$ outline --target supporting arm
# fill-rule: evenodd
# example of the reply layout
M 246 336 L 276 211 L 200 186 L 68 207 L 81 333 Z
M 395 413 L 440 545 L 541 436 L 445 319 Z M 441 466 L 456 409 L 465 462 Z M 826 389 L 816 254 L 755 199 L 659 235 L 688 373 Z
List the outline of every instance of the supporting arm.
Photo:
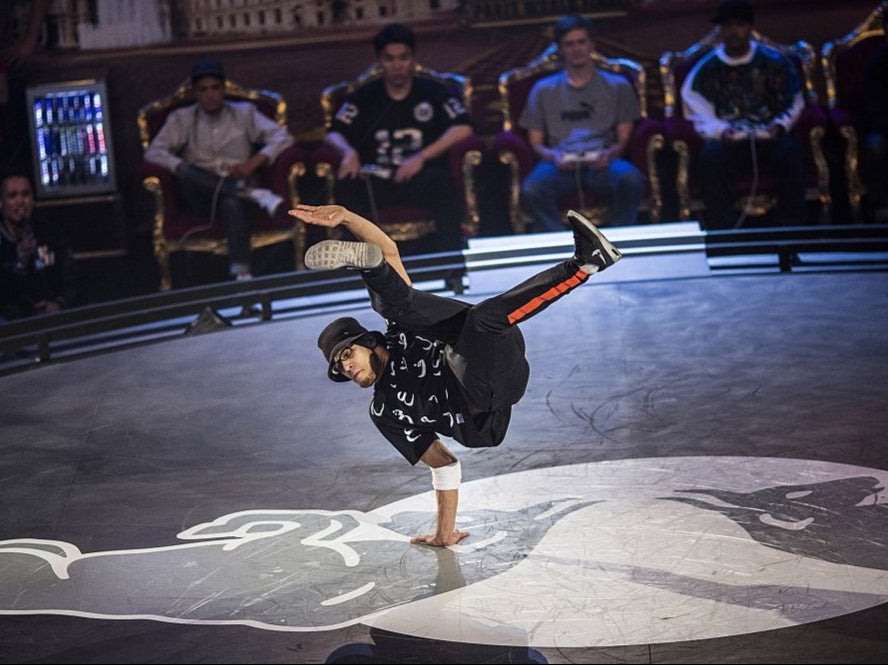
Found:
M 440 547 L 455 545 L 470 534 L 466 531 L 458 531 L 455 526 L 458 506 L 458 491 L 459 478 L 453 478 L 454 473 L 458 474 L 458 460 L 444 445 L 441 441 L 436 439 L 420 460 L 432 469 L 435 484 L 451 487 L 450 489 L 436 489 L 437 515 L 435 533 L 412 538 L 410 543 L 417 544 L 424 544 Z

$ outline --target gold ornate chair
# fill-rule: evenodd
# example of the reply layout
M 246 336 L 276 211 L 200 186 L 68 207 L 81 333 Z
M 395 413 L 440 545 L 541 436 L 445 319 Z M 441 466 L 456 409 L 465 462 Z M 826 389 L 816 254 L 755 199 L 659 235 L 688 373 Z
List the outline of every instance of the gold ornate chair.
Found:
M 152 196 L 154 204 L 153 235 L 153 248 L 160 272 L 160 290 L 169 290 L 172 286 L 170 263 L 170 253 L 182 251 L 193 252 L 206 252 L 218 255 L 228 254 L 226 232 L 223 224 L 212 225 L 209 219 L 191 212 L 180 202 L 178 181 L 174 174 L 154 164 L 143 162 L 140 171 L 144 187 Z M 296 269 L 302 268 L 306 232 L 303 224 L 282 212 L 274 218 L 258 210 L 252 223 L 251 245 L 253 249 L 284 242 L 293 243 Z M 299 202 L 297 183 L 306 170 L 307 156 L 304 148 L 294 144 L 282 153 L 274 163 L 259 170 L 260 183 L 283 197 L 291 208 Z M 171 111 L 195 102 L 190 81 L 186 79 L 170 96 L 147 104 L 139 110 L 137 120 L 143 149 L 147 148 Z M 280 94 L 265 90 L 246 89 L 228 79 L 225 85 L 225 97 L 232 100 L 253 102 L 264 115 L 287 127 L 287 112 L 286 103 Z
M 821 50 L 821 62 L 826 85 L 828 113 L 831 125 L 836 131 L 841 142 L 848 201 L 852 217 L 855 221 L 860 221 L 862 203 L 867 190 L 860 175 L 861 156 L 859 150 L 858 113 L 863 92 L 863 73 L 866 60 L 876 47 L 885 40 L 885 29 L 882 12 L 888 12 L 888 1 L 883 1 L 858 25 L 844 37 L 824 44 Z
M 703 142 L 690 121 L 684 118 L 680 94 L 681 86 L 695 64 L 721 42 L 717 26 L 685 51 L 664 53 L 659 60 L 659 69 L 664 90 L 664 127 L 667 142 L 677 155 L 676 182 L 680 219 L 687 220 L 695 213 L 703 209 L 701 186 L 694 165 Z M 826 111 L 819 105 L 814 83 L 815 52 L 811 45 L 803 41 L 790 45 L 777 43 L 754 30 L 751 38 L 781 51 L 796 64 L 802 77 L 806 106 L 792 132 L 806 151 L 806 200 L 819 202 L 822 219 L 829 215 L 831 204 L 828 167 L 822 144 L 827 125 Z M 763 215 L 776 205 L 777 181 L 773 178 L 761 173 L 757 179 L 751 171 L 736 180 L 735 191 L 738 209 L 744 209 L 754 216 Z M 750 196 L 754 182 L 757 192 Z
M 537 163 L 537 157 L 527 141 L 527 132 L 517 124 L 533 85 L 542 78 L 562 69 L 563 65 L 557 53 L 557 44 L 551 44 L 538 56 L 524 66 L 507 71 L 498 77 L 498 87 L 503 118 L 502 131 L 495 137 L 491 151 L 508 170 L 509 218 L 514 234 L 524 233 L 528 222 L 519 205 L 521 183 Z M 627 158 L 646 175 L 649 190 L 647 200 L 642 206 L 642 212 L 647 211 L 651 221 L 659 221 L 662 210 L 662 193 L 656 162 L 657 153 L 664 145 L 661 122 L 648 118 L 647 103 L 646 74 L 640 63 L 624 58 L 609 58 L 594 51 L 590 57 L 598 68 L 619 74 L 631 82 L 639 100 L 642 119 L 635 125 L 627 149 Z M 608 204 L 590 190 L 584 189 L 573 193 L 559 204 L 564 211 L 575 208 L 597 224 L 601 222 Z
M 456 192 L 460 198 L 464 210 L 463 233 L 468 237 L 477 236 L 480 220 L 477 192 L 473 176 L 475 168 L 480 164 L 485 150 L 485 144 L 479 136 L 472 135 L 451 148 L 448 158 L 449 168 Z M 414 241 L 435 232 L 436 224 L 429 208 L 405 203 L 381 207 L 377 212 L 379 219 L 373 220 L 396 242 Z M 320 100 L 325 129 L 329 130 L 335 115 L 349 94 L 382 76 L 382 69 L 375 63 L 353 80 L 336 83 L 323 89 Z M 310 162 L 316 175 L 324 180 L 327 202 L 335 202 L 334 191 L 335 177 L 341 158 L 338 151 L 324 143 L 311 153 Z M 473 89 L 469 78 L 455 73 L 438 72 L 416 64 L 415 76 L 434 80 L 450 87 L 460 95 L 467 109 L 471 111 Z

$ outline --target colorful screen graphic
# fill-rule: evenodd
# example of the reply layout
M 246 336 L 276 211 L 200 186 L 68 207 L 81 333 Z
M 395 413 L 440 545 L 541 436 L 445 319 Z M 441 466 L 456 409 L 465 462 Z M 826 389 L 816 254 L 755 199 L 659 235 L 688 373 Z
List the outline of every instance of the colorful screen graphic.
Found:
M 73 196 L 117 191 L 105 82 L 93 80 L 78 81 L 32 86 L 27 89 L 27 95 L 36 191 L 38 198 Z

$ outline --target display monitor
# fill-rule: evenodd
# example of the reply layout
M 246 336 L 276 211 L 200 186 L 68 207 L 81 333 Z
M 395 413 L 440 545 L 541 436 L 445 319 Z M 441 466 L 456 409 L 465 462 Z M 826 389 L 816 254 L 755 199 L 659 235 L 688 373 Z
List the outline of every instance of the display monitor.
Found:
M 69 197 L 114 192 L 117 188 L 106 87 L 103 81 L 90 79 L 28 86 L 26 90 L 36 193 L 38 198 Z

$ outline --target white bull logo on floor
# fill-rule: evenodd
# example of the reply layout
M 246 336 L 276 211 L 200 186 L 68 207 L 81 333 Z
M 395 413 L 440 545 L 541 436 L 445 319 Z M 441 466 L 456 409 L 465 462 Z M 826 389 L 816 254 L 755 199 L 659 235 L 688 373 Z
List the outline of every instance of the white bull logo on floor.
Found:
M 25 611 L 56 609 L 114 616 L 137 614 L 186 620 L 261 623 L 273 627 L 317 629 L 347 624 L 385 609 L 475 583 L 518 564 L 561 516 L 589 504 L 573 501 L 542 503 L 517 512 L 479 511 L 469 514 L 476 545 L 453 550 L 410 545 L 408 536 L 434 520 L 434 514 L 408 512 L 395 515 L 389 524 L 377 524 L 371 515 L 356 511 L 258 510 L 238 512 L 185 530 L 177 536 L 188 543 L 165 547 L 89 553 L 82 553 L 75 545 L 51 540 L 12 540 L 0 542 L 0 607 Z
M 92 617 L 152 619 L 185 623 L 244 624 L 271 630 L 328 630 L 361 622 L 381 629 L 435 639 L 486 644 L 574 647 L 622 645 L 711 638 L 790 626 L 849 613 L 888 601 L 886 471 L 803 460 L 726 457 L 681 457 L 625 460 L 526 471 L 466 483 L 462 486 L 460 527 L 470 530 L 471 538 L 448 550 L 410 545 L 408 535 L 424 530 L 434 517 L 431 494 L 411 497 L 367 513 L 351 510 L 252 510 L 232 513 L 182 531 L 177 544 L 140 549 L 84 553 L 70 543 L 40 539 L 0 541 L 0 614 L 69 614 Z

